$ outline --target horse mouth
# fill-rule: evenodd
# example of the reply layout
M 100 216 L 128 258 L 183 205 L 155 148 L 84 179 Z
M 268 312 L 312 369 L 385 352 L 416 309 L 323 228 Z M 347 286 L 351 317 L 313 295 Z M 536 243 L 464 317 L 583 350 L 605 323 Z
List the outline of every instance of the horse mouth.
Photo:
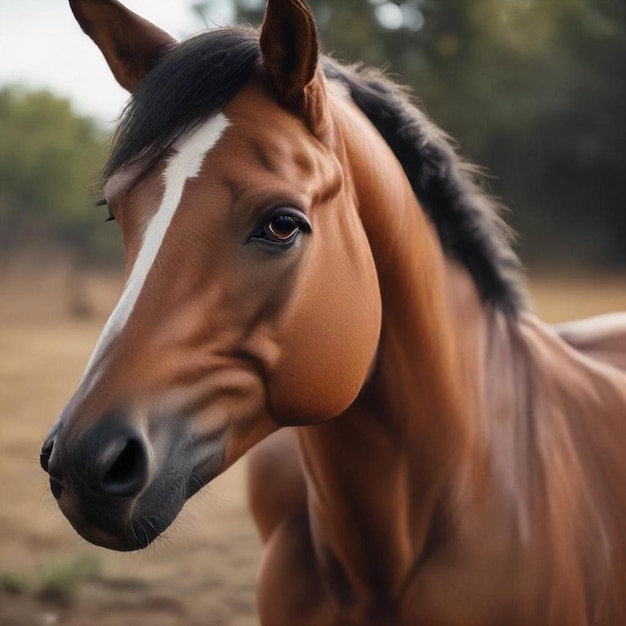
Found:
M 150 545 L 171 523 L 174 519 L 164 522 L 158 516 L 152 516 L 145 518 L 131 518 L 125 525 L 113 530 L 105 530 L 100 526 L 78 523 L 72 519 L 68 518 L 73 527 L 82 538 L 95 545 L 116 551 L 127 552 L 142 550 Z
M 118 551 L 134 551 L 146 548 L 166 530 L 175 520 L 188 497 L 184 490 L 173 484 L 167 486 L 160 484 L 166 488 L 159 494 L 148 491 L 145 498 L 140 497 L 133 503 L 125 502 L 121 499 L 107 499 L 95 498 L 93 494 L 73 493 L 71 489 L 64 489 L 57 501 L 60 509 L 72 526 L 81 537 L 92 544 Z

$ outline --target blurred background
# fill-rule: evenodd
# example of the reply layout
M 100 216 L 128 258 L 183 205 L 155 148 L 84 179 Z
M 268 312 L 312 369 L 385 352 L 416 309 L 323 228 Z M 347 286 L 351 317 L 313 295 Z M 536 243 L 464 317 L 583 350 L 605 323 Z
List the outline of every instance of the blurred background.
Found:
M 0 624 L 255 624 L 253 585 L 260 547 L 245 511 L 244 469 L 238 465 L 189 508 L 183 529 L 175 529 L 166 542 L 142 557 L 110 554 L 79 542 L 51 501 L 36 457 L 44 435 L 73 390 L 104 321 L 119 294 L 122 251 L 116 224 L 104 222 L 107 209 L 93 207 L 99 172 L 107 153 L 111 134 L 126 97 L 115 82 L 99 52 L 79 30 L 65 0 L 1 0 L 0 21 Z M 626 2 L 620 0 L 310 0 L 326 50 L 344 61 L 359 61 L 385 69 L 400 82 L 410 86 L 424 110 L 457 141 L 461 154 L 486 169 L 488 190 L 510 208 L 508 219 L 518 234 L 518 250 L 528 270 L 537 312 L 550 322 L 626 307 Z M 264 4 L 258 0 L 128 0 L 125 4 L 180 39 L 198 30 L 238 22 L 260 23 Z
M 383 68 L 411 87 L 430 116 L 456 139 L 463 154 L 489 171 L 491 192 L 511 208 L 510 220 L 519 234 L 519 249 L 526 264 L 609 269 L 626 266 L 626 177 L 623 172 L 626 141 L 626 4 L 621 0 L 405 0 L 311 0 L 326 50 L 347 61 L 360 61 Z M 117 113 L 126 96 L 111 78 L 101 56 L 77 28 L 63 0 L 6 0 L 1 7 L 0 80 L 0 251 L 4 257 L 26 243 L 55 243 L 72 248 L 83 262 L 106 262 L 120 258 L 114 225 L 101 226 L 102 211 L 90 210 L 90 197 Z M 257 0 L 153 0 L 134 0 L 127 4 L 181 38 L 203 27 L 242 21 L 259 24 L 264 4 Z

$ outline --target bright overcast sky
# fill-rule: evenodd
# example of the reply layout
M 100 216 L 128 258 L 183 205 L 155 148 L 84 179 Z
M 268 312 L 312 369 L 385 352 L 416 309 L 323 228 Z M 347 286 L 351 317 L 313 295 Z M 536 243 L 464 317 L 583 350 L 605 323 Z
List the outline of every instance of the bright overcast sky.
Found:
M 77 112 L 110 122 L 115 119 L 128 95 L 115 82 L 100 52 L 87 36 L 82 33 L 72 14 L 67 0 L 0 0 L 0 88 L 8 84 L 22 84 L 29 88 L 46 88 L 59 95 L 70 98 Z M 150 20 L 179 39 L 201 29 L 203 25 L 191 10 L 192 0 L 121 0 L 124 4 L 137 13 Z M 217 25 L 229 23 L 233 18 L 227 1 L 214 1 L 215 9 L 210 19 Z

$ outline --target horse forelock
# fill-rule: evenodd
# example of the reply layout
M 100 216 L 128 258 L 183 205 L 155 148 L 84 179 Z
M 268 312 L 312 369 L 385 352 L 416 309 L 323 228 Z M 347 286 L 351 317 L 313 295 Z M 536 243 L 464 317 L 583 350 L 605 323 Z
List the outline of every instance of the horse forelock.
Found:
M 390 147 L 403 168 L 417 198 L 436 228 L 444 252 L 464 265 L 472 277 L 484 301 L 514 316 L 525 307 L 525 295 L 521 279 L 520 263 L 512 248 L 510 231 L 501 217 L 499 207 L 476 184 L 477 170 L 461 160 L 456 153 L 449 138 L 411 102 L 406 90 L 384 77 L 383 73 L 344 66 L 326 57 L 321 62 L 326 78 L 343 87 L 347 95 L 364 113 Z M 112 152 L 104 170 L 105 180 L 128 165 L 141 163 L 141 174 L 148 173 L 171 149 L 178 139 L 206 119 L 219 113 L 237 94 L 251 78 L 260 61 L 259 33 L 253 29 L 223 28 L 199 34 L 173 48 L 144 78 L 123 114 L 116 134 Z
M 218 114 L 249 80 L 261 57 L 256 30 L 241 28 L 224 28 L 200 33 L 172 48 L 142 80 L 123 111 L 114 139 L 112 149 L 103 172 L 104 182 L 121 169 L 141 161 L 143 174 L 147 173 L 168 153 L 179 138 L 195 128 L 205 120 Z

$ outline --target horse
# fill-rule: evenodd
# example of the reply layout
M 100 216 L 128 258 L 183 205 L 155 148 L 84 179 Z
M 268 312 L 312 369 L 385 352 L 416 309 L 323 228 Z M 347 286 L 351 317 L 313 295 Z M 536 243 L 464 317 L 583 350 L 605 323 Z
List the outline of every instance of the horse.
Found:
M 552 328 L 533 315 L 505 223 L 445 134 L 411 103 L 409 95 L 378 72 L 341 64 L 320 53 L 316 24 L 305 0 L 268 0 L 261 31 L 235 27 L 206 31 L 181 43 L 114 0 L 69 0 L 76 20 L 101 50 L 115 78 L 132 96 L 121 118 L 103 177 L 103 197 L 121 230 L 125 248 L 125 289 L 103 330 L 76 391 L 48 435 L 40 455 L 61 512 L 87 542 L 126 552 L 145 548 L 171 524 L 187 499 L 247 453 L 251 510 L 265 547 L 258 579 L 258 609 L 262 625 L 361 626 L 538 626 L 626 625 L 626 317 L 623 313 Z

